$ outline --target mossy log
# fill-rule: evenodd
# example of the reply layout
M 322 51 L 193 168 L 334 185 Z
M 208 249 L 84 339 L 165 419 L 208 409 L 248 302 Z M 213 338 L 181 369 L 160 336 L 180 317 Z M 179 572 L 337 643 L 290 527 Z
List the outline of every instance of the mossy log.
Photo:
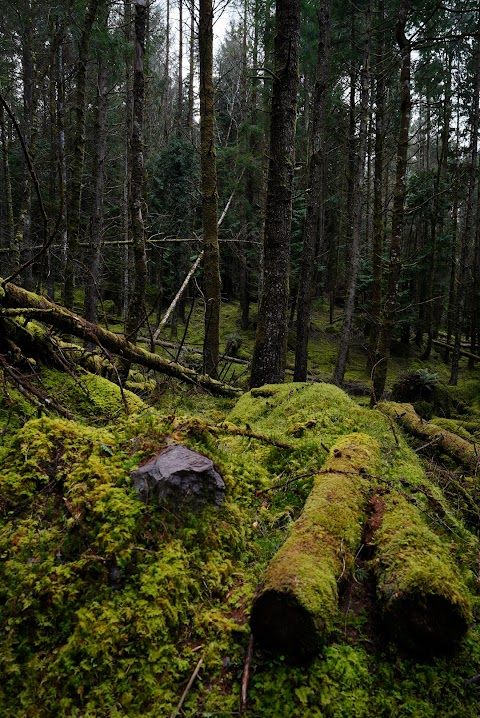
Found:
M 377 408 L 389 417 L 395 420 L 411 434 L 425 441 L 432 442 L 436 450 L 446 454 L 459 463 L 468 471 L 475 475 L 480 465 L 480 457 L 471 443 L 453 433 L 420 418 L 413 408 L 411 404 L 403 404 L 392 402 L 378 403 Z
M 377 594 L 382 605 L 385 623 L 389 637 L 405 649 L 418 656 L 431 656 L 445 653 L 452 649 L 463 636 L 471 619 L 471 607 L 468 591 L 444 543 L 427 525 L 417 507 L 408 502 L 405 497 L 392 494 L 385 499 L 382 508 L 381 525 L 375 535 L 376 554 Z
M 241 391 L 204 375 L 199 375 L 195 371 L 150 352 L 128 341 L 121 335 L 113 333 L 74 314 L 65 308 L 54 303 L 44 297 L 26 290 L 11 283 L 4 284 L 0 277 L 0 285 L 4 291 L 0 295 L 0 315 L 9 316 L 9 310 L 16 309 L 24 309 L 24 315 L 28 317 L 30 311 L 32 317 L 59 330 L 95 344 L 113 354 L 131 362 L 201 387 L 210 391 L 214 394 L 231 397 L 239 396 Z
M 445 342 L 438 340 L 433 340 L 434 346 L 438 348 L 443 350 L 447 350 L 452 352 L 454 350 L 454 346 Z M 459 352 L 461 356 L 471 359 L 475 361 L 480 361 L 480 356 L 471 352 L 466 349 L 461 348 Z
M 353 568 L 355 554 L 361 541 L 365 499 L 369 481 L 361 475 L 376 472 L 379 454 L 378 444 L 369 436 L 359 433 L 342 437 L 334 446 L 322 472 L 316 479 L 301 516 L 295 523 L 291 534 L 269 565 L 263 587 L 254 601 L 250 622 L 255 641 L 267 650 L 285 655 L 295 663 L 305 661 L 321 649 L 327 635 L 332 628 L 337 611 L 338 581 Z

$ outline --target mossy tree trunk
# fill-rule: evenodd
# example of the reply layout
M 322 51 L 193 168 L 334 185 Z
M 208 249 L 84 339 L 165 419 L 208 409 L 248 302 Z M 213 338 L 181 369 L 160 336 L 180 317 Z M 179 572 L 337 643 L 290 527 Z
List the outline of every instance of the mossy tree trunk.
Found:
M 287 318 L 289 287 L 290 242 L 296 113 L 296 102 L 298 82 L 298 62 L 300 31 L 300 0 L 276 0 L 275 63 L 270 123 L 270 138 L 269 165 L 264 236 L 263 285 L 252 361 L 251 386 L 257 387 L 267 383 L 283 383 L 286 356 Z
M 385 499 L 380 527 L 375 536 L 376 554 L 377 595 L 382 604 L 384 620 L 389 636 L 403 648 L 416 655 L 428 657 L 450 651 L 463 636 L 471 619 L 471 604 L 467 589 L 446 547 L 427 525 L 418 508 L 399 495 L 390 494 Z
M 216 377 L 219 358 L 219 335 L 221 292 L 219 244 L 218 239 L 218 203 L 215 138 L 215 103 L 213 79 L 213 7 L 212 0 L 200 0 L 199 33 L 200 79 L 200 123 L 201 147 L 202 205 L 204 268 L 205 330 L 204 335 L 204 371 L 211 376 Z
M 257 596 L 252 609 L 250 623 L 255 640 L 267 650 L 286 655 L 295 662 L 307 660 L 321 648 L 337 614 L 338 582 L 351 571 L 354 565 L 354 558 L 361 541 L 364 512 L 369 481 L 362 474 L 376 473 L 379 456 L 378 444 L 370 437 L 359 433 L 343 437 L 336 442 L 321 472 L 317 477 L 301 516 L 295 523 L 291 533 L 268 567 L 263 587 Z

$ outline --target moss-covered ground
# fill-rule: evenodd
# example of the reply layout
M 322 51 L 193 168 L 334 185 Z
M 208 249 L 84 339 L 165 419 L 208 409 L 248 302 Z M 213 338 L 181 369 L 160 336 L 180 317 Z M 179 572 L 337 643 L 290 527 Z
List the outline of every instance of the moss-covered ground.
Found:
M 480 711 L 480 637 L 478 597 L 479 569 L 480 481 L 457 473 L 454 466 L 423 463 L 402 434 L 379 412 L 365 408 L 367 397 L 355 401 L 328 383 L 261 388 L 245 395 L 236 403 L 136 370 L 125 396 L 107 380 L 80 371 L 73 377 L 50 368 L 41 368 L 42 388 L 77 417 L 72 422 L 31 403 L 7 380 L 0 393 L 0 716 L 44 718 L 171 717 L 200 658 L 203 663 L 178 715 L 193 716 L 238 716 L 242 675 L 249 638 L 248 614 L 272 557 L 289 537 L 325 459 L 338 439 L 359 431 L 368 435 L 380 446 L 379 479 L 371 478 L 373 498 L 385 491 L 398 509 L 392 521 L 407 521 L 413 506 L 422 542 L 427 532 L 451 593 L 461 584 L 460 598 L 467 614 L 474 613 L 466 635 L 453 653 L 445 657 L 416 659 L 388 639 L 371 572 L 377 558 L 359 551 L 340 590 L 339 608 L 322 652 L 305 666 L 290 666 L 283 655 L 271 656 L 254 649 L 248 693 L 246 718 L 407 718 L 470 718 Z M 141 504 L 133 493 L 128 472 L 152 456 L 168 441 L 180 441 L 212 458 L 227 484 L 227 500 L 220 510 L 205 509 L 201 514 L 183 514 Z M 454 416 L 433 420 L 475 443 L 480 426 L 480 396 L 477 373 L 462 366 Z M 336 355 L 338 322 L 329 326 L 326 306 L 318 306 L 312 320 L 311 376 L 323 381 L 331 376 Z M 237 304 L 223 304 L 222 346 L 237 332 L 243 341 L 237 356 L 250 357 L 255 330 L 239 331 Z M 396 358 L 391 361 L 390 384 L 406 371 L 425 367 L 446 382 L 449 369 L 433 354 L 430 362 Z M 358 336 L 351 350 L 346 381 L 368 386 L 362 336 Z M 185 343 L 201 347 L 202 316 L 193 312 Z M 290 450 L 234 434 L 236 426 L 292 445 Z M 237 379 L 246 367 L 232 364 L 224 367 L 224 378 Z M 382 566 L 394 565 L 400 549 L 392 544 Z M 406 532 L 403 549 L 415 540 Z

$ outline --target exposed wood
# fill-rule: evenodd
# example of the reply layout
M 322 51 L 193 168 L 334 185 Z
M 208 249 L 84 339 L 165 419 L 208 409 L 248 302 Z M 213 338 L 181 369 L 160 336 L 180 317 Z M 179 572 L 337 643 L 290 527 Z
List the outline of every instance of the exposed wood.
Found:
M 27 291 L 13 284 L 9 283 L 3 287 L 5 295 L 0 301 L 0 307 L 13 308 L 37 309 L 35 316 L 37 320 L 45 323 L 61 331 L 86 341 L 91 342 L 130 362 L 139 364 L 145 367 L 201 387 L 215 394 L 230 397 L 240 396 L 241 391 L 211 378 L 205 375 L 201 375 L 194 371 L 175 362 L 171 362 L 160 356 L 147 351 L 126 340 L 123 336 L 109 331 L 95 324 L 88 322 L 81 317 L 39 295 Z
M 242 677 L 241 692 L 239 712 L 241 716 L 245 713 L 247 705 L 248 695 L 248 687 L 250 675 L 250 671 L 253 654 L 253 650 L 254 640 L 252 634 L 249 639 L 246 658 Z

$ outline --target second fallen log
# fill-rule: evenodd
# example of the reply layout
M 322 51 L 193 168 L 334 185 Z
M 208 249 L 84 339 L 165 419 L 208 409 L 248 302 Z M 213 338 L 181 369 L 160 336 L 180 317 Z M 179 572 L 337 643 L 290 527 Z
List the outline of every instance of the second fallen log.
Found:
M 370 436 L 359 433 L 346 436 L 337 441 L 321 472 L 316 479 L 301 516 L 295 523 L 291 534 L 269 565 L 264 584 L 253 605 L 250 622 L 255 641 L 267 650 L 285 655 L 294 662 L 303 662 L 320 650 L 333 624 L 337 611 L 338 590 L 337 582 L 352 569 L 356 552 L 361 540 L 365 503 L 369 482 L 365 475 L 376 472 L 379 458 L 379 446 Z

